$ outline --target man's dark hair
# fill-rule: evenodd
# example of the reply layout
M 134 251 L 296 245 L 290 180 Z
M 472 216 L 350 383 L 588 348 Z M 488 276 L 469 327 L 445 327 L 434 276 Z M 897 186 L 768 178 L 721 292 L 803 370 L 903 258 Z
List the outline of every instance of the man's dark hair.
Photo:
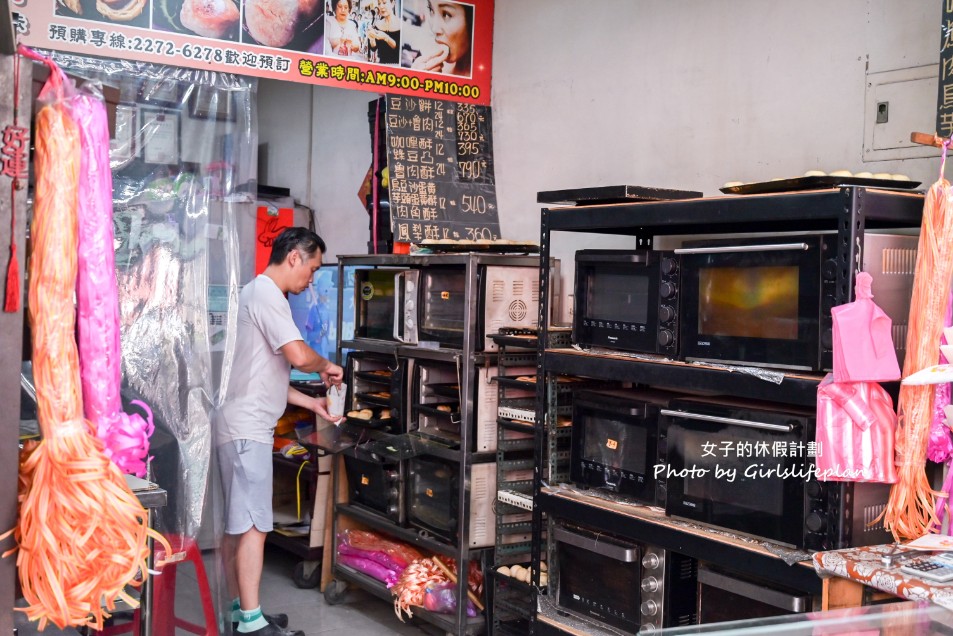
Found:
M 323 255 L 326 251 L 326 245 L 322 238 L 314 232 L 304 227 L 290 227 L 281 232 L 274 240 L 268 265 L 278 265 L 284 262 L 289 253 L 293 250 L 299 250 L 310 258 L 319 250 Z

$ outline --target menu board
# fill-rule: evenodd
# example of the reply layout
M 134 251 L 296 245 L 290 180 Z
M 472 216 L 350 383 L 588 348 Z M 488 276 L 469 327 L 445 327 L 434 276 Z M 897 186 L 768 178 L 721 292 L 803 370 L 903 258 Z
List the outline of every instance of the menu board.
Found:
M 386 99 L 387 157 L 390 179 L 390 207 L 394 240 L 415 243 L 425 240 L 495 240 L 500 238 L 492 152 L 491 107 L 389 94 Z
M 953 0 L 943 0 L 943 6 L 940 27 L 941 40 L 937 106 L 936 133 L 939 137 L 949 138 L 953 133 L 953 27 Z

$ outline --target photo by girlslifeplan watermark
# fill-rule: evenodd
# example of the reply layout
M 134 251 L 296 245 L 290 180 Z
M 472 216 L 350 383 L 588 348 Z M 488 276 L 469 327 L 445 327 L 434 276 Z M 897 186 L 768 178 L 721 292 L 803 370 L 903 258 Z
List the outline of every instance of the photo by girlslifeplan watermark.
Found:
M 833 480 L 859 480 L 864 474 L 864 469 L 835 467 L 819 471 L 813 462 L 790 465 L 756 462 L 744 466 L 734 465 L 722 466 L 717 463 L 713 465 L 692 465 L 678 468 L 662 463 L 653 465 L 653 475 L 654 479 L 667 478 L 695 479 L 708 478 L 720 479 L 729 483 L 733 482 L 740 476 L 745 479 L 800 479 L 805 481 L 816 480 L 822 481 Z
M 725 440 L 718 442 L 705 442 L 701 444 L 701 458 L 711 457 L 729 460 L 726 464 L 706 462 L 676 467 L 663 463 L 653 464 L 653 478 L 658 479 L 676 478 L 685 479 L 720 479 L 730 483 L 739 478 L 746 479 L 798 479 L 806 481 L 853 480 L 862 478 L 865 471 L 861 468 L 836 466 L 819 470 L 812 459 L 822 455 L 822 446 L 820 442 L 748 441 L 733 441 Z M 801 463 L 790 463 L 781 459 L 805 458 Z M 761 457 L 768 461 L 756 461 Z M 752 460 L 745 464 L 744 459 Z M 771 458 L 779 461 L 770 462 Z

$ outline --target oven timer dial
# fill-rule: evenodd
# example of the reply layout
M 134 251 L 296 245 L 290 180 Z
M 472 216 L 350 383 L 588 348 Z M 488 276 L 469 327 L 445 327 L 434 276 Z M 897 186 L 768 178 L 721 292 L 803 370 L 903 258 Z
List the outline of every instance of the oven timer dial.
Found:
M 660 346 L 666 347 L 670 346 L 674 343 L 675 339 L 673 332 L 667 329 L 660 329 L 658 333 L 658 341 Z
M 653 576 L 648 576 L 642 580 L 641 584 L 641 588 L 643 592 L 650 593 L 658 591 L 659 587 L 659 582 L 657 578 Z
M 673 307 L 669 305 L 661 305 L 659 308 L 658 314 L 660 322 L 664 323 L 668 323 L 673 321 L 676 317 L 676 313 Z
M 677 261 L 672 258 L 662 258 L 660 265 L 660 269 L 663 275 L 669 276 L 673 275 L 677 272 L 678 266 Z

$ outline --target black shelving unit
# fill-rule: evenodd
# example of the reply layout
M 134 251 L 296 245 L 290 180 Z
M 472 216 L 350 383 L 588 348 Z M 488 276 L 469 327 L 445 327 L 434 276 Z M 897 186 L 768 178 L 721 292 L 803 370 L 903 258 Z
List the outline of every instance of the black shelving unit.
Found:
M 410 389 L 403 397 L 409 432 L 399 436 L 390 436 L 377 432 L 366 437 L 373 440 L 373 452 L 389 460 L 401 462 L 405 467 L 415 457 L 432 457 L 455 463 L 459 470 L 460 485 L 456 494 L 459 525 L 457 541 L 449 542 L 418 529 L 399 524 L 368 509 L 338 499 L 341 489 L 336 486 L 332 524 L 336 533 L 339 519 L 357 527 L 364 527 L 414 546 L 426 553 L 441 555 L 456 561 L 458 572 L 468 573 L 469 561 L 476 559 L 485 565 L 493 563 L 492 548 L 471 547 L 469 524 L 473 467 L 494 462 L 497 458 L 496 451 L 479 451 L 473 439 L 476 410 L 475 397 L 480 367 L 496 365 L 496 352 L 483 352 L 479 343 L 477 291 L 480 283 L 479 270 L 484 266 L 539 267 L 538 257 L 472 252 L 462 254 L 355 256 L 343 256 L 338 259 L 339 280 L 345 280 L 345 268 L 378 268 L 389 269 L 457 266 L 465 272 L 464 294 L 463 343 L 461 348 L 419 346 L 382 340 L 356 338 L 344 341 L 339 338 L 338 348 L 375 353 L 398 359 L 410 359 L 417 365 L 432 363 L 452 363 L 459 371 L 456 383 L 460 433 L 458 443 L 452 446 L 416 432 L 418 417 L 429 409 L 426 404 L 414 403 Z M 489 631 L 489 614 L 475 618 L 466 617 L 467 602 L 460 602 L 454 615 L 441 615 L 414 608 L 414 615 L 448 633 L 473 634 Z M 332 559 L 331 575 L 335 578 L 325 590 L 325 597 L 342 595 L 344 585 L 355 585 L 391 602 L 394 598 L 384 585 Z M 467 599 L 467 576 L 460 576 L 457 586 L 457 599 Z M 345 306 L 342 287 L 339 291 L 339 306 Z M 336 480 L 344 476 L 336 465 Z M 338 334 L 342 333 L 339 315 Z
M 556 378 L 567 375 L 710 392 L 801 406 L 814 406 L 821 376 L 786 373 L 779 384 L 713 366 L 644 360 L 622 355 L 598 354 L 549 347 L 544 337 L 549 329 L 548 291 L 551 283 L 546 267 L 540 270 L 540 332 L 536 400 L 543 425 L 536 428 L 535 453 L 537 464 L 534 492 L 532 562 L 537 567 L 547 549 L 544 539 L 548 518 L 579 520 L 600 530 L 649 543 L 765 580 L 819 594 L 822 583 L 811 568 L 800 565 L 790 566 L 773 554 L 728 541 L 713 532 L 686 530 L 663 520 L 628 513 L 593 499 L 544 490 L 546 460 L 560 431 L 556 424 Z M 855 273 L 862 261 L 863 233 L 872 230 L 920 227 L 923 204 L 922 193 L 848 186 L 803 192 L 551 208 L 541 210 L 540 255 L 544 263 L 550 256 L 552 232 L 596 233 L 633 236 L 633 246 L 650 249 L 656 236 L 731 234 L 735 233 L 836 232 L 835 277 L 835 306 L 852 300 Z M 546 623 L 539 623 L 535 614 L 529 627 L 531 633 L 556 633 L 548 617 Z

